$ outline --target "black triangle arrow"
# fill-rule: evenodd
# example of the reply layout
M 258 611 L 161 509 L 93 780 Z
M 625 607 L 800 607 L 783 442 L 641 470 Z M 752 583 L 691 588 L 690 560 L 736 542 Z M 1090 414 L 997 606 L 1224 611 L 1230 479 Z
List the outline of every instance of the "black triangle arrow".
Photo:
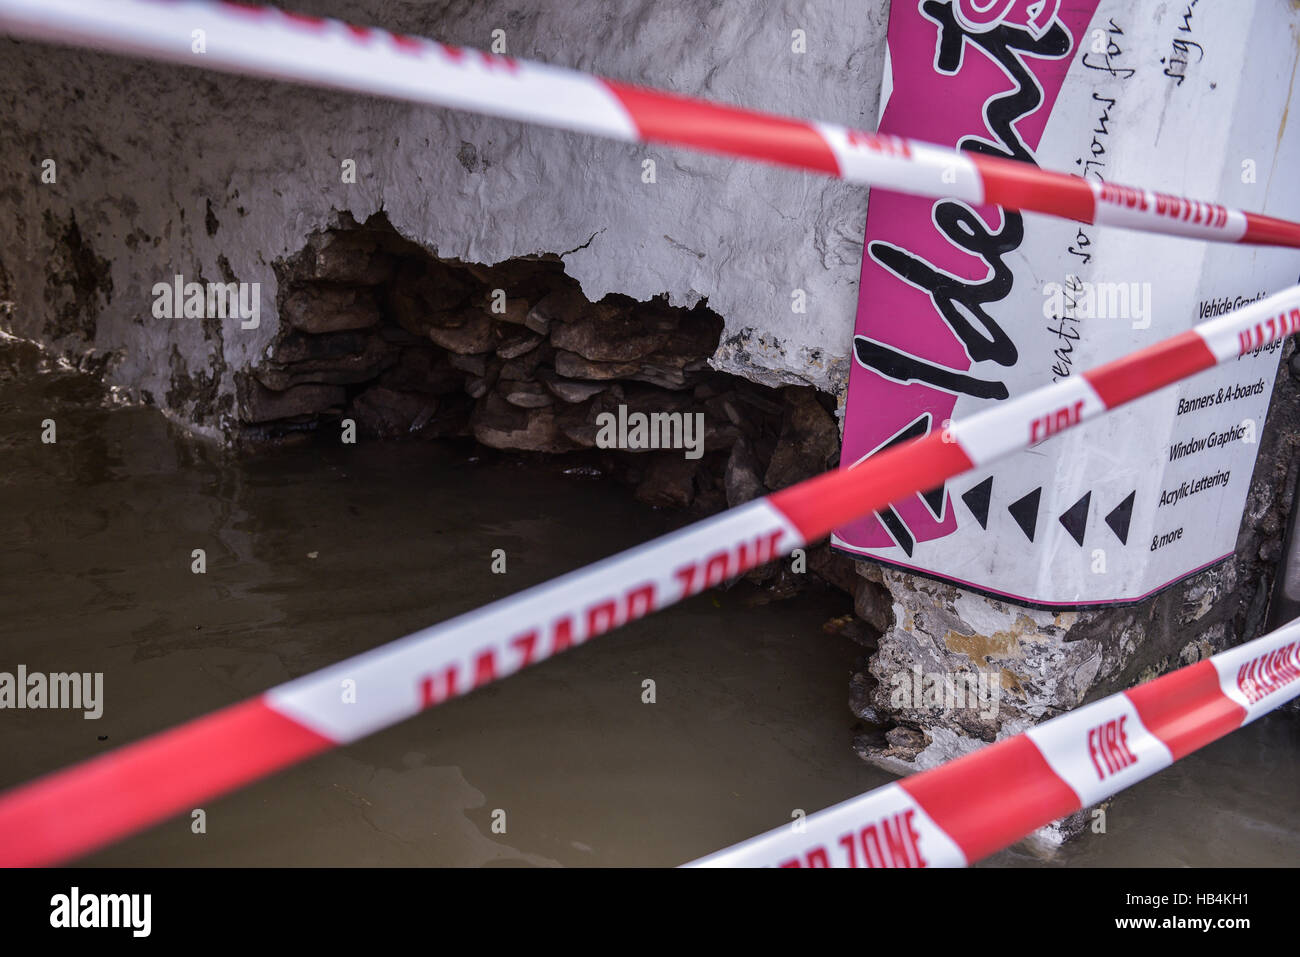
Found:
M 926 435 L 930 431 L 931 414 L 927 412 L 921 415 L 884 442 L 872 453 L 873 455 L 906 441 Z
M 1126 545 L 1129 532 L 1136 492 L 1135 489 L 1114 509 L 1105 518 L 1105 522 L 1121 542 Z
M 927 412 L 922 414 L 863 458 L 868 458 L 902 443 L 929 434 L 932 420 L 931 414 Z M 891 509 L 886 518 L 886 511 L 876 512 L 877 516 L 909 556 L 912 554 L 913 540 L 901 518 Z M 920 493 L 921 497 L 931 514 L 939 521 L 943 521 L 946 496 L 946 486 L 942 483 L 939 487 Z
M 929 510 L 936 520 L 943 521 L 946 498 L 946 486 L 942 484 L 936 488 L 921 493 L 921 497 Z
M 1034 539 L 1042 487 L 1040 486 L 1008 506 L 1008 510 L 1031 543 Z
M 962 499 L 982 528 L 986 530 L 991 497 L 991 493 L 994 476 L 990 476 L 961 495 Z
M 903 549 L 907 556 L 912 556 L 915 543 L 906 525 L 892 507 L 887 507 L 883 510 L 876 512 L 877 516 L 898 545 Z
M 1079 545 L 1082 546 L 1086 530 L 1091 492 L 1089 491 L 1065 512 L 1059 517 L 1059 521 Z

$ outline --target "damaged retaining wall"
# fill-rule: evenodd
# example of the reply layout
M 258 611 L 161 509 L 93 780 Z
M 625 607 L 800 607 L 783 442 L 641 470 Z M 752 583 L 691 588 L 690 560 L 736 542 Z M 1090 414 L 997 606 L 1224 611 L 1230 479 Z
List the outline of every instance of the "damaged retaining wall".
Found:
M 807 384 L 834 393 L 847 372 L 846 320 L 854 311 L 867 192 L 828 178 L 673 150 L 614 143 L 492 118 L 0 39 L 0 109 L 8 127 L 0 142 L 0 261 L 11 280 L 12 331 L 75 352 L 111 353 L 111 381 L 148 397 L 171 416 L 215 436 L 227 431 L 234 413 L 235 371 L 252 365 L 275 336 L 276 262 L 300 250 L 307 235 L 335 224 L 341 212 L 362 223 L 381 210 L 400 234 L 445 258 L 488 265 L 519 256 L 557 254 L 590 301 L 614 292 L 642 301 L 663 295 L 672 306 L 690 308 L 706 299 L 726 325 L 711 364 L 768 385 Z M 706 5 L 646 0 L 550 5 L 512 0 L 294 0 L 291 7 L 485 49 L 503 29 L 507 53 L 721 100 L 857 125 L 871 124 L 879 101 L 887 11 L 851 3 L 745 0 Z M 179 273 L 188 281 L 260 283 L 266 323 L 256 329 L 151 318 L 151 288 Z M 792 312 L 793 291 L 803 290 L 808 311 Z M 55 161 L 56 183 L 42 183 L 45 160 Z M 794 30 L 803 30 L 808 52 L 794 53 Z M 343 182 L 345 160 L 355 162 L 355 183 Z
M 472 440 L 481 446 L 516 453 L 567 456 L 572 474 L 609 476 L 631 486 L 638 501 L 704 515 L 731 508 L 836 467 L 840 442 L 833 397 L 807 386 L 770 387 L 709 367 L 723 330 L 723 320 L 705 306 L 672 307 L 661 296 L 644 303 L 614 293 L 595 303 L 586 299 L 557 256 L 523 257 L 488 266 L 438 258 L 398 234 L 381 214 L 312 235 L 303 249 L 277 266 L 280 330 L 259 364 L 237 373 L 236 442 L 252 447 L 315 440 L 338 442 L 348 428 L 369 439 Z M 764 601 L 787 597 L 809 583 L 829 584 L 852 595 L 874 587 L 853 573 L 853 562 L 823 544 L 806 550 L 804 564 L 773 563 L 744 576 L 765 589 Z M 680 416 L 686 447 L 623 448 L 598 441 L 603 418 L 617 419 L 621 415 Z M 852 635 L 863 631 L 840 621 L 835 627 Z
M 550 454 L 593 452 L 585 469 L 613 473 L 635 485 L 637 497 L 648 504 L 716 512 L 810 477 L 837 464 L 839 439 L 832 398 L 807 386 L 772 388 L 710 368 L 724 324 L 707 306 L 672 307 L 661 296 L 644 303 L 614 293 L 593 304 L 554 256 L 516 258 L 491 266 L 439 259 L 399 236 L 381 214 L 367 222 L 313 234 L 303 250 L 278 266 L 280 331 L 258 364 L 237 373 L 237 439 L 255 445 L 321 436 L 336 442 L 349 423 L 368 438 L 472 439 L 493 449 Z M 667 414 L 693 426 L 672 435 L 687 439 L 687 448 L 617 449 L 597 441 L 603 414 L 617 418 L 621 406 L 626 414 Z

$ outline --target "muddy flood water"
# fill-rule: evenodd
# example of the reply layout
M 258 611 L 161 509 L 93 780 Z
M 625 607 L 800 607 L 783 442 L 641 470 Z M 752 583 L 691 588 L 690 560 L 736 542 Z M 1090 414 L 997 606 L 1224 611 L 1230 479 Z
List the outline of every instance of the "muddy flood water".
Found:
M 683 520 L 642 506 L 623 487 L 504 461 L 466 463 L 464 451 L 419 443 L 296 448 L 236 459 L 184 436 L 153 409 L 114 405 L 93 380 L 50 364 L 31 345 L 0 341 L 0 670 L 104 672 L 103 716 L 89 721 L 78 711 L 0 710 L 0 789 L 155 732 L 651 538 Z M 760 607 L 744 586 L 705 594 L 343 749 L 325 754 L 204 806 L 207 833 L 195 835 L 184 815 L 83 859 L 89 865 L 269 865 L 608 866 L 677 865 L 894 779 L 853 754 L 847 683 L 860 647 L 820 626 L 852 609 L 847 597 L 811 593 Z M 1117 796 L 1105 828 L 1049 855 L 1021 845 L 986 861 L 991 866 L 1295 864 L 1300 861 L 1300 719 L 1272 715 Z M 508 574 L 491 573 L 491 550 L 505 549 Z M 190 571 L 195 548 L 206 550 L 206 575 Z M 39 440 L 44 419 L 56 420 L 56 443 Z M 646 678 L 655 681 L 656 702 L 642 703 Z

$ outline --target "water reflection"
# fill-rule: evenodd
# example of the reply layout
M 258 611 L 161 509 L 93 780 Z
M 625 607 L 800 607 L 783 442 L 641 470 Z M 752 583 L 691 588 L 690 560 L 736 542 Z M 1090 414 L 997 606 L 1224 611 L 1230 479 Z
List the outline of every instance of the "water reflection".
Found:
M 660 534 L 682 518 L 638 507 L 620 488 L 518 463 L 469 464 L 461 451 L 426 444 L 301 448 L 239 459 L 184 436 L 152 410 L 118 406 L 91 380 L 45 361 L 30 345 L 0 342 L 0 667 L 105 672 L 105 714 L 98 722 L 61 712 L 0 712 L 0 786 L 11 785 L 187 719 Z M 208 833 L 194 836 L 185 815 L 88 858 L 92 864 L 296 864 L 509 866 L 677 864 L 892 780 L 853 756 L 846 694 L 857 646 L 822 633 L 821 623 L 850 609 L 846 598 L 819 594 L 759 607 L 742 587 L 705 594 L 461 700 L 206 805 Z M 1107 817 L 1108 829 L 1041 860 L 1022 847 L 996 856 L 992 865 L 1293 863 L 1300 858 L 1300 741 L 1294 716 L 1262 721 L 1118 797 Z M 507 551 L 508 574 L 489 571 L 493 548 Z M 57 444 L 38 441 L 45 418 L 57 420 Z M 192 573 L 194 549 L 205 551 L 206 574 Z M 646 679 L 655 681 L 656 703 L 641 700 Z

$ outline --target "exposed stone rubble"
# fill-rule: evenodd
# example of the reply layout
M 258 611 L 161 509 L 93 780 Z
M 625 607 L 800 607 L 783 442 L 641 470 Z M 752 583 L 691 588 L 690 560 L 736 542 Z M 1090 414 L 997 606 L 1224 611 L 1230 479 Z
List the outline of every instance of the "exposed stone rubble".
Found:
M 722 331 L 722 321 L 702 303 L 687 309 L 612 294 L 595 303 L 586 299 L 557 256 L 521 257 L 490 266 L 438 258 L 400 237 L 380 214 L 363 225 L 348 223 L 314 234 L 300 252 L 276 265 L 282 323 L 262 362 L 237 376 L 239 437 L 245 443 L 339 440 L 345 419 L 353 421 L 361 438 L 463 439 L 508 452 L 572 455 L 635 486 L 636 497 L 647 504 L 710 512 L 745 502 L 835 466 L 840 440 L 830 398 L 806 387 L 770 388 L 709 368 Z M 597 448 L 598 415 L 636 412 L 703 415 L 702 456 L 689 458 L 683 450 L 625 450 Z M 851 589 L 856 585 L 850 561 L 821 548 L 812 571 Z

